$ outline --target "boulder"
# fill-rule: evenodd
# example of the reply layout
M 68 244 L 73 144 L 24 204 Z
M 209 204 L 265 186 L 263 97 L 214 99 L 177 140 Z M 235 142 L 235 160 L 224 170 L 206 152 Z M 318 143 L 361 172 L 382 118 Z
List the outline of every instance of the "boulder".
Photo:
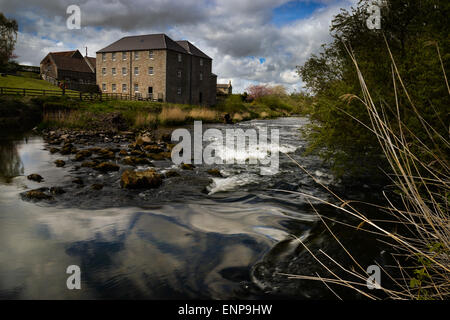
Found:
M 88 157 L 90 157 L 92 154 L 92 152 L 86 149 L 85 150 L 81 150 L 76 153 L 75 158 L 76 161 L 81 161 Z
M 162 152 L 160 153 L 155 153 L 157 154 L 151 153 L 147 153 L 146 156 L 151 159 L 155 160 L 159 160 L 170 159 L 171 157 L 171 153 L 169 152 Z
M 120 168 L 121 167 L 116 164 L 111 162 L 103 162 L 99 164 L 94 168 L 94 169 L 101 172 L 106 173 L 106 172 L 119 171 Z
M 61 160 L 58 160 L 54 161 L 54 162 L 57 167 L 64 167 L 66 163 L 64 162 L 66 161 Z
M 50 193 L 54 195 L 58 195 L 66 193 L 64 189 L 61 187 L 51 187 L 50 189 Z
M 192 170 L 196 167 L 194 165 L 190 164 L 188 164 L 182 163 L 180 166 L 181 169 L 186 170 Z
M 31 190 L 25 193 L 24 196 L 26 198 L 30 200 L 34 200 L 38 201 L 43 200 L 52 200 L 53 198 L 52 196 L 45 193 L 41 190 L 37 189 L 35 190 Z
M 34 173 L 29 175 L 28 174 L 27 179 L 38 182 L 40 183 L 43 179 L 43 177 L 38 174 Z
M 173 170 L 170 170 L 166 172 L 165 175 L 166 178 L 179 177 L 180 175 L 177 171 Z
M 219 169 L 210 169 L 206 171 L 208 172 L 207 173 L 213 176 L 218 177 L 223 177 Z
M 56 153 L 60 151 L 60 149 L 53 147 L 51 148 L 49 149 L 51 150 L 49 150 L 51 154 L 52 154 Z
M 159 187 L 162 183 L 162 176 L 153 170 L 139 171 L 135 171 L 127 170 L 122 173 L 120 184 L 122 188 L 132 189 L 149 188 L 155 188 Z
M 131 165 L 131 166 L 142 165 L 147 165 L 152 163 L 148 160 L 149 159 L 139 157 L 127 156 L 122 160 L 124 164 Z
M 96 167 L 99 163 L 100 162 L 93 160 L 95 161 L 84 161 L 81 165 L 81 167 L 85 167 L 92 168 Z

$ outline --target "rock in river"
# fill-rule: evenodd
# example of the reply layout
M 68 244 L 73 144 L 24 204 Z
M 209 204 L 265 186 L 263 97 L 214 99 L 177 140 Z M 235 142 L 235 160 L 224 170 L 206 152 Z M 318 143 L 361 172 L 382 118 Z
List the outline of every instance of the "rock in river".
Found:
M 40 189 L 34 189 L 36 190 L 31 190 L 27 192 L 23 195 L 26 199 L 31 200 L 39 201 L 42 200 L 52 200 L 53 198 L 53 197 L 45 193 Z
M 27 178 L 27 179 L 38 182 L 40 183 L 43 179 L 43 177 L 38 174 L 33 173 L 33 174 L 28 175 Z
M 64 167 L 65 163 L 65 161 L 61 160 L 55 160 L 54 162 L 57 167 Z
M 210 169 L 206 171 L 209 173 L 207 174 L 209 174 L 216 177 L 223 177 L 219 169 Z
M 75 156 L 75 160 L 77 161 L 81 161 L 88 157 L 90 157 L 92 155 L 91 151 L 87 150 L 80 150 L 82 151 L 78 151 Z
M 190 164 L 188 164 L 182 163 L 180 166 L 181 169 L 186 170 L 192 170 L 196 167 L 194 165 Z
M 111 162 L 103 162 L 99 164 L 94 168 L 94 169 L 98 171 L 106 173 L 107 172 L 115 171 L 119 171 L 120 167 L 118 165 Z
M 155 188 L 159 187 L 162 183 L 162 176 L 153 170 L 139 171 L 135 171 L 127 170 L 122 173 L 120 184 L 122 188 L 134 189 L 145 188 Z

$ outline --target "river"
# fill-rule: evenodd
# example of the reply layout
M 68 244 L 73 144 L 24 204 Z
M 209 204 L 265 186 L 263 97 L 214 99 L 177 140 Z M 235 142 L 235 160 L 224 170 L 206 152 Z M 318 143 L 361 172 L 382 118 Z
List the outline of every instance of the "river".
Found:
M 300 240 L 308 242 L 328 239 L 318 218 L 305 196 L 280 191 L 298 191 L 329 201 L 331 196 L 284 154 L 280 153 L 279 173 L 272 175 L 260 175 L 258 166 L 234 165 L 209 166 L 199 165 L 192 171 L 182 171 L 180 177 L 166 179 L 160 188 L 141 191 L 122 190 L 119 186 L 120 172 L 104 174 L 71 167 L 55 168 L 54 161 L 61 158 L 70 161 L 70 157 L 49 153 L 47 144 L 37 135 L 2 136 L 0 143 L 0 299 L 104 299 L 113 298 L 136 299 L 213 299 L 317 298 L 329 297 L 325 287 L 318 283 L 302 287 L 292 279 L 270 277 L 263 273 L 283 270 L 295 256 L 298 261 L 298 270 L 302 271 Z M 317 156 L 304 155 L 306 143 L 299 130 L 309 122 L 306 118 L 280 118 L 269 120 L 252 120 L 233 125 L 213 125 L 217 129 L 236 128 L 244 129 L 265 127 L 279 129 L 281 150 L 301 164 L 324 185 L 339 184 Z M 23 201 L 21 194 L 31 188 L 62 186 L 69 191 L 53 203 Z M 81 268 L 81 290 L 68 290 L 66 269 L 71 264 Z M 92 182 L 101 182 L 106 186 L 100 191 L 94 192 L 86 186 L 72 187 L 71 181 L 78 175 Z M 155 168 L 162 172 L 175 167 L 169 161 L 160 161 Z M 46 179 L 40 183 L 27 180 L 26 175 L 37 172 Z M 224 177 L 211 177 L 205 171 L 211 167 L 218 167 Z M 318 201 L 311 201 L 322 212 L 337 215 Z M 380 249 L 366 250 L 379 257 Z

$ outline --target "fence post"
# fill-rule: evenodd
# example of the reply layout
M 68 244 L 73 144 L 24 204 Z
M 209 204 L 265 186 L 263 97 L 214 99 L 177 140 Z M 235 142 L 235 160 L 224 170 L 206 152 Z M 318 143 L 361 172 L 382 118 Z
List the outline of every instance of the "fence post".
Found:
M 82 94 L 81 90 L 79 94 L 80 97 L 80 101 L 82 101 Z
M 43 96 L 45 96 L 46 95 L 45 90 L 44 88 L 43 92 Z
M 24 87 L 23 91 L 23 95 L 26 96 L 26 89 Z

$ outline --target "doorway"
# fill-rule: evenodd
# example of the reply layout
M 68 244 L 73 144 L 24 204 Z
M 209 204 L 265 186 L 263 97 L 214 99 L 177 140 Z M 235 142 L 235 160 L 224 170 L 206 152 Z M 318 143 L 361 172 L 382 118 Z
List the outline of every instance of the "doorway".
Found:
M 148 87 L 148 98 L 152 100 L 153 98 L 153 87 Z

